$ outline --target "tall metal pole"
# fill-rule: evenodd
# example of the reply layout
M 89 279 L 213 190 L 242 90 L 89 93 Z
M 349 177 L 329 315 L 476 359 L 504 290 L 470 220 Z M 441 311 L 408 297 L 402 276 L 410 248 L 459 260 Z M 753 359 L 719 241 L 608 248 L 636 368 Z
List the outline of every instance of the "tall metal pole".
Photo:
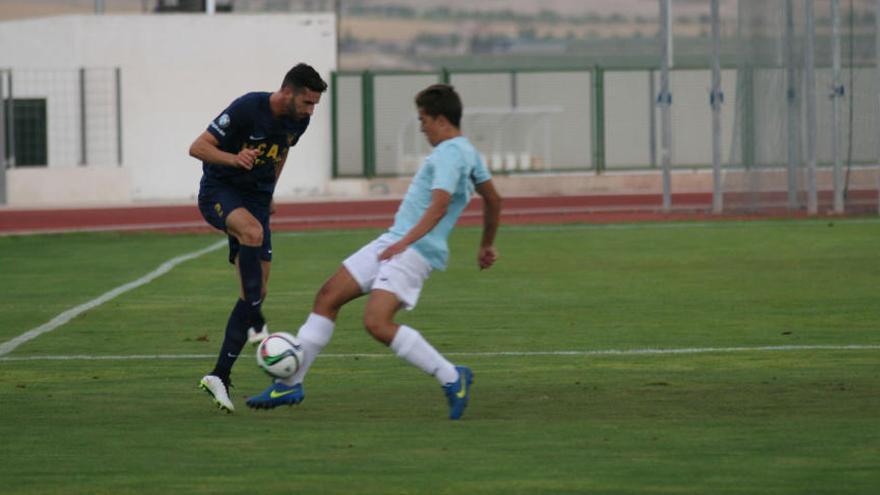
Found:
M 342 4 L 342 0 L 334 0 L 335 24 L 336 33 L 335 40 L 335 48 L 336 66 L 337 68 L 341 65 L 340 58 L 340 42 L 341 30 Z
M 669 69 L 672 65 L 672 40 L 670 0 L 660 0 L 661 46 L 661 59 L 660 92 L 658 96 L 658 103 L 661 107 L 661 155 L 662 167 L 663 201 L 662 207 L 664 212 L 669 211 L 671 207 L 671 109 L 672 97 L 670 92 L 669 75 Z
M 841 102 L 844 92 L 844 88 L 841 81 L 841 57 L 840 34 L 840 11 L 839 0 L 831 0 L 832 37 L 832 116 L 832 144 L 833 166 L 832 174 L 833 190 L 833 213 L 843 213 L 844 208 L 842 171 L 840 147 L 841 139 Z
M 117 66 L 114 71 L 115 87 L 116 120 L 116 129 L 117 161 L 117 166 L 123 166 L 123 140 L 122 131 L 123 127 L 122 120 L 122 95 L 121 68 Z
M 79 68 L 79 92 L 80 120 L 79 124 L 80 148 L 80 153 L 79 166 L 85 166 L 88 162 L 88 139 L 87 128 L 88 118 L 87 114 L 86 77 L 86 72 L 85 68 Z
M 875 81 L 876 105 L 875 122 L 880 122 L 880 0 L 876 0 L 875 7 L 875 20 L 876 24 L 875 31 Z M 877 143 L 877 154 L 878 170 L 877 174 L 878 202 L 878 214 L 880 214 L 880 132 L 875 126 L 875 140 Z
M 798 190 L 797 182 L 797 170 L 799 162 L 799 139 L 800 131 L 799 122 L 798 77 L 795 67 L 794 12 L 794 0 L 785 0 L 785 51 L 787 114 L 787 179 L 788 209 L 793 210 L 797 208 L 798 204 L 797 194 Z
M 648 96 L 649 116 L 649 141 L 650 163 L 651 168 L 654 169 L 657 167 L 657 138 L 656 131 L 657 127 L 656 114 L 656 105 L 655 101 L 656 95 L 656 83 L 654 75 L 655 71 L 653 68 L 648 71 L 648 88 L 649 92 Z
M 15 100 L 13 84 L 13 78 L 12 69 L 6 70 L 7 84 L 7 89 L 8 93 L 6 103 L 6 131 L 9 138 L 7 145 L 7 159 L 6 164 L 7 168 L 14 168 L 17 164 L 17 153 L 15 139 Z
M 6 180 L 7 158 L 6 135 L 6 122 L 7 110 L 5 90 L 6 70 L 0 70 L 0 205 L 6 204 Z
M 712 85 L 710 97 L 710 102 L 712 110 L 712 152 L 713 174 L 713 201 L 712 212 L 717 215 L 723 212 L 723 195 L 721 185 L 721 106 L 723 102 L 723 94 L 721 90 L 720 47 L 720 23 L 719 0 L 711 0 L 710 6 L 711 14 L 712 49 Z
M 0 177 L 2 177 L 7 167 L 7 147 L 6 138 L 7 134 L 6 129 L 7 112 L 8 112 L 7 106 L 6 85 L 6 69 L 0 69 Z
M 818 203 L 816 179 L 817 157 L 817 145 L 816 141 L 817 135 L 816 95 L 814 58 L 815 35 L 814 0 L 805 0 L 805 70 L 805 89 L 807 125 L 807 211 L 810 216 L 818 213 Z
M 216 0 L 206 0 L 205 5 L 205 10 L 206 14 L 211 15 L 215 14 L 216 10 Z

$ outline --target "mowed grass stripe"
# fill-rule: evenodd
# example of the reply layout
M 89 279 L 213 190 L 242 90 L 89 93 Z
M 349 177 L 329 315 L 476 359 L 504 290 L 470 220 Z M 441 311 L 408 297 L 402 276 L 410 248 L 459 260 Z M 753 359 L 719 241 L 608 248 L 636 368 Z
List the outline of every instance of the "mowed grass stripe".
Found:
M 61 313 L 49 321 L 22 334 L 0 345 L 0 357 L 10 353 L 22 344 L 54 330 L 70 321 L 86 311 L 97 307 L 127 292 L 145 285 L 167 273 L 179 264 L 216 250 L 226 245 L 227 241 L 220 241 L 202 249 L 173 258 L 161 264 L 158 268 L 138 279 L 114 288 L 98 297 Z
M 499 262 L 491 271 L 478 271 L 475 261 L 480 229 L 462 227 L 452 235 L 450 270 L 433 274 L 416 311 L 399 315 L 455 362 L 474 366 L 475 394 L 462 422 L 448 422 L 446 400 L 435 381 L 394 356 L 363 331 L 363 299 L 342 311 L 333 340 L 308 376 L 307 401 L 296 407 L 254 412 L 243 405 L 247 396 L 266 387 L 267 379 L 248 354 L 235 366 L 231 397 L 237 414 L 221 414 L 195 384 L 212 367 L 231 305 L 237 296 L 235 271 L 222 250 L 176 267 L 171 273 L 83 314 L 56 331 L 21 346 L 13 355 L 33 360 L 0 362 L 0 427 L 5 461 L 0 468 L 4 494 L 86 493 L 105 494 L 237 494 L 251 491 L 378 495 L 451 494 L 652 493 L 750 495 L 872 495 L 880 484 L 880 432 L 876 428 L 880 391 L 877 349 L 849 350 L 848 346 L 880 346 L 880 315 L 876 303 L 878 223 L 859 224 L 829 220 L 710 224 L 705 228 L 640 225 L 618 228 L 582 226 L 522 231 L 511 227 L 498 236 Z M 66 310 L 146 273 L 163 261 L 221 239 L 204 236 L 101 234 L 0 240 L 0 271 L 7 279 L 1 340 L 7 340 Z M 276 254 L 266 312 L 272 330 L 295 331 L 310 310 L 315 292 L 346 256 L 379 233 L 378 229 L 272 239 Z M 41 356 L 194 356 L 186 359 L 47 360 Z M 664 354 L 601 354 L 658 351 Z
M 780 346 L 685 348 L 673 349 L 619 349 L 595 350 L 524 351 L 468 352 L 449 352 L 444 354 L 453 357 L 536 357 L 629 356 L 674 355 L 750 352 L 776 352 L 825 350 L 836 351 L 846 350 L 861 351 L 880 350 L 880 345 L 866 345 L 853 344 L 849 345 L 784 345 Z M 157 354 L 155 355 L 66 355 L 30 356 L 8 356 L 0 357 L 0 362 L 31 361 L 114 361 L 137 360 L 168 360 L 209 359 L 215 357 L 214 354 Z M 334 358 L 338 359 L 359 358 L 382 358 L 397 357 L 392 353 L 323 353 L 318 358 Z

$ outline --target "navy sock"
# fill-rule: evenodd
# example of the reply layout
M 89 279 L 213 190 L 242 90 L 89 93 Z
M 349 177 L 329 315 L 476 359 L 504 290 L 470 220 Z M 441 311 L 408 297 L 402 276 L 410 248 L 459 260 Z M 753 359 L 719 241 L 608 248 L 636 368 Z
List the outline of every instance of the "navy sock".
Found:
M 261 301 L 262 277 L 262 267 L 260 259 L 260 247 L 248 246 L 241 245 L 239 252 L 239 269 L 244 296 L 245 300 L 255 306 L 258 306 Z
M 236 304 L 231 313 L 228 320 L 225 335 L 215 367 L 211 374 L 220 377 L 224 382 L 228 382 L 232 367 L 244 346 L 247 339 L 247 330 L 252 310 L 251 305 L 244 300 L 238 299 Z

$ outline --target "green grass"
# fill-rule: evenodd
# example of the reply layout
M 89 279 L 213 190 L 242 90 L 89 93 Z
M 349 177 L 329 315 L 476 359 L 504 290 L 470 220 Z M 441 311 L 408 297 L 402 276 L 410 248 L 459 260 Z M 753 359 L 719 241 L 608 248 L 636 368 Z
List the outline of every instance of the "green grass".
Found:
M 637 493 L 716 494 L 872 494 L 880 484 L 880 307 L 878 300 L 880 222 L 868 220 L 504 228 L 499 237 L 500 262 L 482 273 L 474 263 L 479 230 L 461 228 L 451 238 L 453 256 L 449 271 L 433 273 L 417 309 L 400 315 L 457 363 L 469 364 L 476 373 L 473 402 L 461 422 L 449 422 L 440 387 L 367 336 L 360 324 L 361 300 L 344 309 L 333 340 L 308 376 L 306 402 L 294 408 L 256 412 L 245 409 L 243 399 L 267 384 L 249 355 L 242 358 L 234 371 L 236 415 L 222 415 L 195 385 L 211 365 L 236 293 L 234 273 L 225 260 L 225 248 L 179 265 L 169 273 L 86 313 L 0 358 L 0 494 L 286 493 L 431 494 Z M 60 313 L 152 271 L 162 262 L 217 242 L 217 235 L 74 234 L 0 238 L 0 345 Z M 274 330 L 295 330 L 307 314 L 315 291 L 345 256 L 376 235 L 377 230 L 274 236 L 273 273 L 265 312 Z M 497 355 L 497 351 L 523 352 L 802 346 L 871 346 L 867 347 L 660 354 Z M 40 356 L 101 355 L 203 355 L 184 359 L 39 360 Z

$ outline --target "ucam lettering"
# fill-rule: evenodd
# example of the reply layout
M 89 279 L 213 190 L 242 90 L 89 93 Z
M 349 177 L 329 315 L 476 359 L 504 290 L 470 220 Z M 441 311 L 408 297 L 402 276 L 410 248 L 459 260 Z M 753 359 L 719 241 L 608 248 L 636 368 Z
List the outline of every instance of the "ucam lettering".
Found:
M 277 144 L 273 144 L 266 155 L 267 158 L 272 158 L 276 160 L 278 159 L 278 150 L 279 148 Z
M 242 149 L 252 149 L 256 150 L 258 154 L 254 162 L 254 166 L 261 166 L 267 164 L 271 164 L 275 165 L 281 161 L 280 158 L 286 157 L 286 149 L 279 154 L 279 150 L 280 148 L 278 144 L 273 144 L 269 147 L 269 143 L 264 142 L 257 145 L 246 143 L 243 144 Z

